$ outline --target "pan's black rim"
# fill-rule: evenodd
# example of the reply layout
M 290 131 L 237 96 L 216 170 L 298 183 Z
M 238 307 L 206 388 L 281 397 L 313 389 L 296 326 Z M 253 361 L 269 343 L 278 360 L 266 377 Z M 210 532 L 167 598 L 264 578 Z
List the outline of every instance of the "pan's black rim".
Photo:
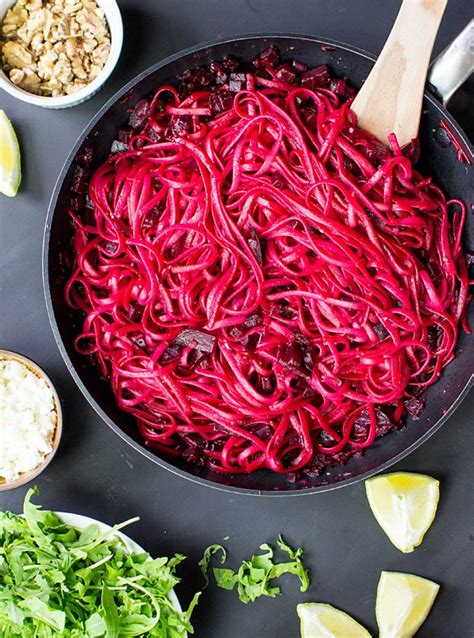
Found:
M 276 33 L 254 33 L 214 40 L 181 50 L 167 57 L 146 69 L 116 92 L 99 110 L 86 126 L 78 138 L 66 159 L 58 176 L 49 204 L 43 237 L 42 258 L 42 276 L 47 312 L 54 337 L 63 359 L 74 381 L 90 405 L 105 423 L 124 441 L 152 462 L 180 477 L 192 482 L 225 492 L 252 496 L 293 497 L 317 494 L 337 489 L 354 484 L 386 470 L 407 456 L 426 441 L 449 419 L 465 398 L 474 383 L 474 375 L 467 374 L 461 390 L 455 400 L 441 418 L 431 426 L 429 430 L 401 452 L 374 469 L 342 479 L 335 484 L 325 484 L 315 487 L 284 490 L 262 490 L 226 485 L 193 474 L 189 471 L 176 467 L 127 435 L 105 412 L 86 387 L 70 358 L 60 333 L 53 306 L 49 278 L 49 250 L 52 220 L 64 179 L 82 144 L 97 123 L 110 108 L 147 76 L 187 55 L 199 53 L 216 46 L 249 40 L 264 40 L 293 39 L 337 48 L 363 57 L 374 63 L 377 57 L 361 49 L 330 39 L 291 33 L 278 32 Z M 425 97 L 430 103 L 451 126 L 461 140 L 463 146 L 471 158 L 474 157 L 473 148 L 466 135 L 451 115 L 429 92 L 425 92 Z

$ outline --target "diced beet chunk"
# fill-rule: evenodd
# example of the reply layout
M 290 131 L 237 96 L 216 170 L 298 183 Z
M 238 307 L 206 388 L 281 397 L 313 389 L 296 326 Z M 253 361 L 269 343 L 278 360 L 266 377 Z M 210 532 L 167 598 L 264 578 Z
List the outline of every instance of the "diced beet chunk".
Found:
M 174 343 L 183 346 L 193 348 L 208 353 L 212 353 L 216 339 L 213 335 L 194 329 L 185 329 L 175 338 Z
M 146 231 L 157 227 L 160 218 L 162 214 L 162 212 L 156 205 L 145 217 L 142 222 L 142 229 Z
M 378 323 L 373 326 L 373 329 L 378 338 L 382 341 L 383 340 L 390 335 L 382 323 Z
M 277 68 L 276 73 L 277 78 L 283 82 L 290 84 L 294 83 L 298 74 L 295 71 L 291 66 L 287 64 L 283 64 Z
M 353 86 L 347 85 L 346 89 L 346 93 L 345 97 L 348 99 L 351 99 L 355 97 L 357 93 L 357 91 Z
M 107 241 L 104 246 L 104 249 L 107 254 L 113 254 L 117 251 L 118 245 L 118 243 L 113 241 Z
M 394 429 L 394 425 L 387 414 L 382 408 L 377 407 L 376 410 L 377 423 L 376 428 L 376 437 L 385 436 L 389 432 Z
M 204 87 L 208 87 L 211 83 L 213 78 L 211 72 L 207 68 L 198 68 L 192 78 L 195 84 L 201 88 Z
M 83 166 L 88 167 L 92 163 L 93 157 L 93 150 L 91 145 L 86 145 L 82 148 L 81 148 L 76 157 L 77 163 Z
M 401 151 L 403 155 L 409 159 L 413 163 L 411 164 L 416 164 L 420 156 L 420 143 L 418 138 L 413 139 L 402 147 Z
M 194 445 L 184 448 L 181 453 L 182 457 L 188 462 L 198 466 L 205 465 L 206 458 L 203 450 L 198 444 L 194 444 Z
M 261 265 L 263 264 L 263 255 L 262 246 L 261 242 L 254 229 L 252 226 L 249 230 L 250 236 L 247 240 L 248 245 L 250 249 L 254 255 L 258 263 Z
M 157 142 L 161 140 L 162 138 L 161 134 L 153 128 L 150 127 L 147 132 L 148 137 L 149 137 L 152 142 Z
M 209 97 L 209 105 L 212 110 L 214 114 L 218 114 L 222 112 L 226 111 L 232 108 L 233 104 L 233 97 L 230 91 L 223 87 L 213 92 Z
M 111 154 L 115 154 L 127 151 L 128 149 L 128 144 L 124 143 L 119 140 L 114 140 L 112 143 L 111 148 L 110 150 Z
M 259 313 L 255 312 L 247 317 L 242 325 L 246 328 L 250 329 L 262 324 L 262 319 Z
M 317 113 L 315 108 L 309 107 L 305 107 L 300 109 L 301 116 L 302 120 L 306 126 L 310 129 L 317 129 Z
M 288 303 L 283 300 L 275 307 L 275 314 L 279 317 L 285 320 L 295 320 L 297 316 L 297 312 L 294 307 L 289 306 Z
M 415 420 L 419 419 L 421 414 L 425 407 L 426 401 L 425 399 L 421 399 L 413 397 L 405 401 L 405 406 L 408 412 L 412 417 Z
M 165 350 L 161 355 L 158 362 L 162 365 L 167 365 L 178 358 L 179 358 L 181 351 L 181 346 L 173 341 Z
M 193 349 L 189 355 L 188 360 L 188 364 L 192 370 L 198 366 L 203 367 L 207 367 L 209 360 L 209 354 L 197 349 Z
M 260 376 L 259 380 L 260 384 L 260 389 L 263 394 L 269 395 L 273 392 L 275 387 L 275 383 L 274 379 L 271 378 L 273 377 L 265 376 Z
M 264 441 L 269 441 L 273 434 L 274 434 L 274 430 L 267 424 L 264 423 L 254 426 L 254 431 L 257 436 Z
M 335 79 L 330 82 L 330 89 L 339 95 L 344 95 L 345 92 L 346 82 L 344 79 Z
M 70 203 L 71 209 L 75 211 L 75 212 L 79 211 L 83 209 L 85 204 L 85 199 L 83 194 L 77 194 L 77 193 L 72 195 L 70 199 Z
M 280 362 L 284 365 L 289 367 L 293 369 L 298 369 L 301 367 L 302 359 L 302 351 L 301 347 L 299 343 L 294 341 L 287 344 L 280 354 Z
M 298 73 L 304 73 L 308 71 L 309 67 L 306 63 L 296 60 L 292 60 L 291 64 L 294 70 Z
M 89 169 L 84 167 L 80 165 L 77 165 L 74 173 L 72 181 L 71 190 L 76 193 L 84 194 L 87 190 L 88 184 L 88 180 L 90 172 Z
M 342 97 L 346 98 L 350 98 L 355 97 L 356 91 L 353 87 L 349 85 L 346 78 L 338 78 L 340 79 L 335 79 L 330 82 L 330 89 L 332 90 Z
M 355 420 L 353 426 L 351 435 L 353 440 L 360 443 L 366 440 L 368 436 L 371 424 L 370 416 L 369 412 L 366 407 Z
M 253 62 L 254 65 L 257 69 L 263 67 L 268 66 L 274 68 L 281 64 L 281 60 L 280 53 L 278 49 L 275 45 L 272 45 L 257 55 Z
M 180 80 L 186 80 L 190 78 L 191 78 L 193 71 L 192 69 L 187 69 L 177 75 L 177 78 Z
M 239 61 L 234 57 L 236 56 L 229 55 L 225 56 L 222 62 L 224 69 L 229 73 L 236 71 L 239 66 Z
M 149 101 L 144 98 L 137 103 L 131 112 L 129 120 L 129 124 L 133 129 L 137 129 L 142 127 L 145 122 L 149 112 Z
M 245 86 L 246 78 L 245 74 L 241 73 L 231 73 L 229 77 L 229 90 L 232 92 L 238 92 L 242 90 Z
M 208 68 L 202 67 L 191 69 L 180 74 L 179 79 L 181 79 L 181 83 L 179 84 L 178 91 L 180 98 L 183 99 L 192 94 L 193 92 L 208 89 L 213 84 L 214 76 L 212 72 Z
M 302 398 L 306 398 L 314 394 L 314 390 L 309 385 L 307 379 L 303 376 L 298 375 L 294 377 L 291 381 L 291 388 L 299 394 Z
M 246 351 L 251 353 L 254 352 L 259 342 L 260 338 L 256 332 L 245 335 L 241 341 L 241 345 L 245 348 Z
M 208 70 L 213 74 L 215 74 L 220 71 L 224 71 L 224 67 L 222 62 L 216 61 L 211 61 L 208 66 Z
M 143 307 L 137 304 L 131 303 L 128 312 L 128 318 L 129 318 L 131 322 L 136 323 L 140 321 L 143 315 Z
M 359 149 L 363 152 L 368 160 L 375 165 L 378 165 L 384 162 L 388 157 L 389 153 L 386 147 L 381 143 L 379 144 L 372 144 L 367 146 L 364 153 L 364 149 Z
M 234 326 L 229 331 L 229 336 L 233 339 L 239 339 L 241 338 L 243 333 L 242 332 L 238 327 Z
M 316 361 L 316 351 L 314 346 L 310 343 L 302 344 L 302 348 L 303 354 L 302 360 L 303 368 L 308 372 L 309 372 L 311 375 Z
M 222 63 L 213 61 L 209 65 L 209 70 L 213 76 L 215 84 L 220 85 L 224 84 L 227 80 L 228 75 L 227 74 L 223 64 Z
M 313 90 L 321 87 L 328 84 L 330 81 L 330 77 L 328 67 L 324 64 L 304 72 L 301 77 L 301 85 L 306 88 Z
M 474 265 L 474 252 L 470 251 L 466 251 L 465 254 L 466 262 L 468 266 Z
M 165 132 L 166 137 L 171 138 L 181 137 L 191 130 L 192 126 L 192 118 L 187 115 L 176 117 Z
M 121 142 L 128 144 L 134 132 L 130 127 L 124 127 L 119 130 L 118 136 L 118 140 Z

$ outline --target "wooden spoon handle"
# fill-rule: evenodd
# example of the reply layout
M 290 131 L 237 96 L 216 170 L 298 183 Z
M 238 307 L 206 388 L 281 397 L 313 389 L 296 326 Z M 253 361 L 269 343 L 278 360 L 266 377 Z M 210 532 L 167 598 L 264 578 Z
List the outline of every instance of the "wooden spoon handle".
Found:
M 352 107 L 358 118 L 359 126 L 369 131 L 383 142 L 387 144 L 389 134 L 394 131 L 401 146 L 417 137 L 421 113 L 423 94 L 429 62 L 435 38 L 448 0 L 403 0 L 397 19 L 378 59 L 367 79 L 353 102 Z

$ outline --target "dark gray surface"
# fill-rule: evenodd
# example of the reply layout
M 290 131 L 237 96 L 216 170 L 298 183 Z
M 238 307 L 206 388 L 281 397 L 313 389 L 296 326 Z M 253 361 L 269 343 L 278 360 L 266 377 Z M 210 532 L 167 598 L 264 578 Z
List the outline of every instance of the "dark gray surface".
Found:
M 319 495 L 282 500 L 235 496 L 201 487 L 167 473 L 126 446 L 98 418 L 75 387 L 62 362 L 51 333 L 43 299 L 40 267 L 42 231 L 48 200 L 59 170 L 72 144 L 91 116 L 119 87 L 149 65 L 172 52 L 205 40 L 241 33 L 263 31 L 290 31 L 332 37 L 378 54 L 397 11 L 397 1 L 337 0 L 330 2 L 270 0 L 196 0 L 184 2 L 177 0 L 120 1 L 125 23 L 125 47 L 119 66 L 105 88 L 89 102 L 69 110 L 51 111 L 30 107 L 0 92 L 0 105 L 14 121 L 22 145 L 24 177 L 22 189 L 15 201 L 0 197 L 0 347 L 14 349 L 32 357 L 46 369 L 58 386 L 66 416 L 62 444 L 55 460 L 38 480 L 43 504 L 54 509 L 75 511 L 113 523 L 137 514 L 143 518 L 130 534 L 154 554 L 182 552 L 190 557 L 181 572 L 184 582 L 177 592 L 185 603 L 201 584 L 195 564 L 205 546 L 229 535 L 230 558 L 235 564 L 257 550 L 259 543 L 274 539 L 281 531 L 291 543 L 305 546 L 307 563 L 312 567 L 313 584 L 309 592 L 301 595 L 293 578 L 283 581 L 284 595 L 276 600 L 265 599 L 250 606 L 241 605 L 234 594 L 211 588 L 204 593 L 195 617 L 196 635 L 211 638 L 263 637 L 286 638 L 299 635 L 294 606 L 303 599 L 328 602 L 347 610 L 376 633 L 374 607 L 376 586 L 381 569 L 413 572 L 440 582 L 443 587 L 431 614 L 418 635 L 422 638 L 471 638 L 474 634 L 473 539 L 474 505 L 472 495 L 474 468 L 473 392 L 440 432 L 396 468 L 432 474 L 442 480 L 440 510 L 422 546 L 411 555 L 403 555 L 391 545 L 370 514 L 362 484 Z M 469 1 L 451 0 L 437 42 L 436 51 L 440 51 L 466 23 L 471 14 Z M 26 487 L 0 495 L 0 508 L 19 511 Z M 467 94 L 456 102 L 457 113 L 467 129 Z

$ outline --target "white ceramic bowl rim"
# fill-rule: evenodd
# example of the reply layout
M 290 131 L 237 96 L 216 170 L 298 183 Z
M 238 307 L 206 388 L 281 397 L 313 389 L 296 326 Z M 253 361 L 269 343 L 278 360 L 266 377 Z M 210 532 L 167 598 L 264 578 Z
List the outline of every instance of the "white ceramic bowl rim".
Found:
M 0 87 L 13 96 L 21 100 L 37 106 L 52 108 L 68 107 L 82 102 L 96 93 L 109 77 L 115 67 L 120 56 L 123 42 L 123 25 L 120 10 L 115 0 L 95 0 L 100 8 L 104 11 L 111 35 L 111 48 L 109 56 L 104 66 L 96 78 L 85 87 L 69 95 L 57 97 L 39 96 L 22 89 L 13 84 L 8 78 L 0 67 Z M 8 9 L 15 4 L 16 0 L 0 0 L 0 25 Z

